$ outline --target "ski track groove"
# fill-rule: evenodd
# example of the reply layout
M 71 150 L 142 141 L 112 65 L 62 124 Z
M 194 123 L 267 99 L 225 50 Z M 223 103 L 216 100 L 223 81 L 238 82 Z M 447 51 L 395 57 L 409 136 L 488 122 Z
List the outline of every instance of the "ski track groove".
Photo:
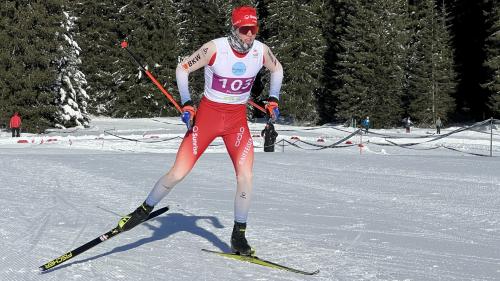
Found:
M 73 242 L 68 245 L 69 247 L 74 248 L 78 245 L 82 243 L 82 239 L 80 239 L 85 231 L 88 225 L 88 220 L 86 216 L 81 216 L 82 212 L 73 204 L 70 203 L 60 195 L 56 193 L 56 198 L 65 205 L 67 206 L 75 212 L 75 214 L 69 214 L 66 211 L 62 213 L 61 218 L 62 216 L 62 221 L 66 224 L 67 220 L 71 223 L 78 222 L 79 228 L 76 234 L 73 239 Z M 56 185 L 60 187 L 60 184 Z
M 28 250 L 29 252 L 33 252 L 34 248 L 38 246 L 41 240 L 41 238 L 43 234 L 47 228 L 49 224 L 50 218 L 49 214 L 44 214 L 42 220 L 38 221 L 37 220 L 38 226 L 37 225 L 36 230 L 32 232 L 30 231 L 29 237 L 28 235 L 30 241 Z

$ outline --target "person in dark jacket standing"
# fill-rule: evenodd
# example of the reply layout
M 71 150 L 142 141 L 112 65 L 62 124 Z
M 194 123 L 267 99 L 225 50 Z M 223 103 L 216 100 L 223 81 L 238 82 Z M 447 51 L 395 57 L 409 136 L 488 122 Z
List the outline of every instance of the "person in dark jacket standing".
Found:
M 435 123 L 436 129 L 436 133 L 439 134 L 440 134 L 442 125 L 442 121 L 441 121 L 440 117 L 438 117 Z
M 410 133 L 411 127 L 413 124 L 411 120 L 410 121 L 410 117 L 408 117 L 403 119 L 403 124 L 406 130 L 406 133 Z
M 364 118 L 363 122 L 362 120 L 362 125 L 365 130 L 366 135 L 367 134 L 369 130 L 370 124 L 370 120 L 368 115 L 365 120 Z
M 278 135 L 278 134 L 275 130 L 274 125 L 270 122 L 268 122 L 263 130 L 262 129 L 261 136 L 264 137 L 264 152 L 274 152 L 274 148 L 276 139 Z
M 18 112 L 15 112 L 13 116 L 11 118 L 9 127 L 11 128 L 12 132 L 12 137 L 20 137 L 20 129 L 22 122 Z

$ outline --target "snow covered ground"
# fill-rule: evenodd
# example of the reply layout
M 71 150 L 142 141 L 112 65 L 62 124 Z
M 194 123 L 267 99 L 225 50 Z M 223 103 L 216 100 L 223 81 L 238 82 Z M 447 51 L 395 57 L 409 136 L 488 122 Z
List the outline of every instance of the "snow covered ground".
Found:
M 374 130 L 369 135 L 351 137 L 352 146 L 342 142 L 340 147 L 319 150 L 315 145 L 330 145 L 349 135 L 355 129 L 329 126 L 309 128 L 276 125 L 284 146 L 278 145 L 275 153 L 262 153 L 262 138 L 255 136 L 254 190 L 253 203 L 248 224 L 247 237 L 262 258 L 310 271 L 321 269 L 317 276 L 304 276 L 223 258 L 202 252 L 202 248 L 228 250 L 233 218 L 234 172 L 221 140 L 216 140 L 186 179 L 175 188 L 159 205 L 172 207 L 168 213 L 105 242 L 46 273 L 39 273 L 38 266 L 97 237 L 115 226 L 120 216 L 136 208 L 145 198 L 154 183 L 173 163 L 177 147 L 185 130 L 177 118 L 139 119 L 117 119 L 95 118 L 88 129 L 55 130 L 45 135 L 24 134 L 20 144 L 6 132 L 0 132 L 0 203 L 3 211 L 0 217 L 0 280 L 327 280 L 500 280 L 500 129 L 493 130 L 492 157 L 482 157 L 471 154 L 490 155 L 490 129 L 483 126 L 431 141 L 435 137 L 431 129 L 417 129 L 406 135 L 402 129 Z M 259 135 L 263 123 L 252 123 L 253 135 Z M 460 128 L 446 128 L 444 134 Z M 403 146 L 416 142 L 423 144 L 412 146 Z M 362 148 L 357 146 L 360 140 L 365 144 Z

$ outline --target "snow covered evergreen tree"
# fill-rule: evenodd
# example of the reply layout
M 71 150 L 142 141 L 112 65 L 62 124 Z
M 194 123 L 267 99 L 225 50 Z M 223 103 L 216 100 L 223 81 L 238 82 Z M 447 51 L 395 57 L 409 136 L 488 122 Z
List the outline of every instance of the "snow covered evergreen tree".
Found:
M 491 92 L 489 103 L 489 107 L 492 113 L 495 118 L 500 118 L 500 6 L 498 4 L 493 7 L 493 11 L 489 14 L 489 21 L 490 27 L 487 31 L 488 35 L 485 48 L 486 52 L 486 61 L 484 64 L 489 71 L 489 76 L 486 83 L 482 86 Z
M 82 15 L 76 20 L 80 30 L 77 41 L 84 42 L 81 46 L 85 54 L 82 68 L 87 77 L 89 84 L 87 91 L 91 97 L 89 110 L 93 113 L 116 117 L 148 117 L 173 114 L 175 110 L 163 95 L 149 79 L 141 71 L 119 44 L 123 40 L 128 41 L 130 49 L 139 57 L 141 61 L 165 88 L 173 94 L 175 83 L 176 54 L 178 53 L 177 40 L 173 19 L 175 14 L 172 1 L 153 0 L 149 1 L 129 1 L 123 0 L 100 2 L 85 0 L 79 0 L 75 6 L 75 12 Z
M 60 36 L 61 43 L 60 48 L 62 56 L 58 63 L 58 75 L 55 88 L 56 99 L 55 103 L 59 108 L 56 118 L 56 126 L 61 128 L 78 126 L 88 126 L 89 118 L 87 111 L 87 105 L 89 98 L 85 90 L 87 83 L 85 76 L 80 69 L 81 62 L 80 57 L 80 48 L 75 40 L 73 35 L 75 31 L 75 23 L 76 17 L 72 16 L 67 12 L 63 12 L 64 16 L 62 24 L 64 31 Z
M 268 16 L 265 20 L 265 27 L 268 31 L 269 36 L 266 42 L 283 66 L 285 74 L 281 91 L 280 108 L 284 115 L 289 116 L 298 122 L 316 123 L 319 119 L 317 101 L 319 93 L 323 91 L 322 84 L 325 52 L 327 48 L 325 39 L 322 32 L 322 12 L 325 7 L 324 1 L 315 0 L 306 2 L 291 0 L 284 1 L 269 1 L 267 8 Z M 268 91 L 268 85 L 264 89 Z
M 340 88 L 334 91 L 338 101 L 337 114 L 340 119 L 347 120 L 353 118 L 360 120 L 369 115 L 375 127 L 392 126 L 398 124 L 402 114 L 402 98 L 404 78 L 404 61 L 406 54 L 406 45 L 408 40 L 407 27 L 407 0 L 375 0 L 370 2 L 354 0 L 351 3 L 353 11 L 348 17 L 349 25 L 346 30 L 346 34 L 341 38 L 344 51 L 339 55 L 341 59 L 338 65 L 335 79 L 342 82 Z
M 79 32 L 76 37 L 84 55 L 82 58 L 82 70 L 88 80 L 87 92 L 90 98 L 88 111 L 93 114 L 101 114 L 111 116 L 118 116 L 116 113 L 116 94 L 126 88 L 124 84 L 124 79 L 128 73 L 124 66 L 129 65 L 127 59 L 121 51 L 117 44 L 125 36 L 120 34 L 121 30 L 118 26 L 127 26 L 126 23 L 122 22 L 117 19 L 121 12 L 121 8 L 127 5 L 127 1 L 108 1 L 78 0 L 67 6 L 71 9 L 71 13 L 79 16 L 76 22 Z
M 423 0 L 418 2 L 411 6 L 412 30 L 407 66 L 406 68 L 407 76 L 405 95 L 407 112 L 414 120 L 423 124 L 432 125 L 439 116 L 445 122 L 449 115 L 455 108 L 454 99 L 450 96 L 454 93 L 456 84 L 456 76 L 454 70 L 453 56 L 449 32 L 446 25 L 446 6 L 442 7 L 441 12 L 436 6 L 433 0 Z
M 62 11 L 62 4 L 60 0 L 48 0 L 44 1 L 3 1 L 0 7 L 0 38 L 1 42 L 0 47 L 0 113 L 4 122 L 17 110 L 23 118 L 23 130 L 36 133 L 42 132 L 47 128 L 54 126 L 54 123 L 57 107 L 54 103 L 54 83 L 57 77 L 57 69 L 56 62 L 59 56 L 59 46 L 56 34 L 61 33 Z
M 326 3 L 328 3 L 323 12 L 323 21 L 322 28 L 328 48 L 325 54 L 325 64 L 322 85 L 323 83 L 323 90 L 320 94 L 318 99 L 319 105 L 319 111 L 321 116 L 322 122 L 331 122 L 335 120 L 336 114 L 336 106 L 338 103 L 337 99 L 333 92 L 336 89 L 340 88 L 341 82 L 336 79 L 335 70 L 340 60 L 339 54 L 340 54 L 344 51 L 341 44 L 340 38 L 344 36 L 346 31 L 347 21 L 347 16 L 350 12 L 352 7 L 346 0 L 333 0 Z
M 119 21 L 123 23 L 119 26 L 119 36 L 128 41 L 130 50 L 137 55 L 142 63 L 174 98 L 180 101 L 175 84 L 175 71 L 177 64 L 176 58 L 179 51 L 178 39 L 176 33 L 175 23 L 173 19 L 176 12 L 171 1 L 154 0 L 150 1 L 133 1 L 120 8 Z M 120 49 L 121 70 L 123 83 L 120 87 L 120 91 L 116 92 L 115 101 L 116 108 L 114 115 L 127 117 L 148 117 L 178 114 L 175 108 L 147 76 L 143 74 L 137 65 L 131 59 L 125 51 Z

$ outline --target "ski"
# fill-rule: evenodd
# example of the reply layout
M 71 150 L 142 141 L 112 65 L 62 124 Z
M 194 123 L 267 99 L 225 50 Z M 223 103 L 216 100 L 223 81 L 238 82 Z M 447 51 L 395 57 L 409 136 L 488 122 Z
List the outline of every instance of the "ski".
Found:
M 121 233 L 117 226 L 111 230 L 94 239 L 79 247 L 62 255 L 62 256 L 56 258 L 50 261 L 39 267 L 39 269 L 43 272 L 53 268 L 86 251 L 111 238 Z M 162 214 L 169 210 L 169 206 L 167 206 L 152 212 L 144 222 L 145 222 Z
M 318 270 L 311 272 L 301 270 L 282 265 L 277 263 L 262 259 L 256 256 L 245 256 L 234 253 L 228 253 L 224 252 L 205 249 L 202 249 L 202 251 L 219 255 L 224 257 L 247 262 L 267 267 L 292 272 L 305 275 L 314 275 L 320 272 Z

